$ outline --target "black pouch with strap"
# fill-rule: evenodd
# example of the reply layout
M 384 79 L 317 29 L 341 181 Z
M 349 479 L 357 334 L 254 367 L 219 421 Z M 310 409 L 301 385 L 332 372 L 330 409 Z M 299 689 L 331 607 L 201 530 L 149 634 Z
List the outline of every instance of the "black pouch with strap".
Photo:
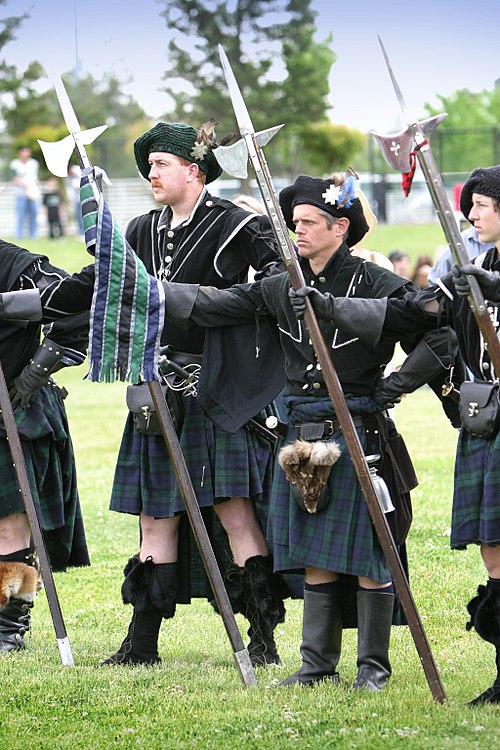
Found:
M 140 383 L 140 384 L 128 386 L 126 390 L 126 404 L 133 416 L 134 426 L 140 434 L 158 435 L 162 434 L 161 427 L 151 395 L 148 383 Z M 167 385 L 162 385 L 161 387 L 169 409 L 175 429 L 178 433 L 182 425 L 184 415 L 184 411 L 180 394 L 173 392 Z
M 484 381 L 464 381 L 460 388 L 459 409 L 462 422 L 464 426 L 471 434 L 484 439 L 491 439 L 497 435 L 500 424 L 500 384 L 496 382 Z

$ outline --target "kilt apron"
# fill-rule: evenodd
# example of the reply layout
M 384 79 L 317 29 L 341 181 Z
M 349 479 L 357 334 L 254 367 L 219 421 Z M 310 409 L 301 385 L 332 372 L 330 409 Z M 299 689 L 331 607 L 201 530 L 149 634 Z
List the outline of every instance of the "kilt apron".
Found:
M 31 491 L 42 529 L 52 569 L 57 572 L 72 566 L 90 565 L 77 487 L 74 454 L 63 400 L 55 388 L 49 385 L 42 388 L 31 396 L 29 408 L 16 407 L 15 413 Z M 0 421 L 0 462 L 3 482 L 1 516 L 5 517 L 20 512 L 24 512 L 24 505 L 3 424 Z
M 328 506 L 316 514 L 309 514 L 300 509 L 290 495 L 289 484 L 280 466 L 276 463 L 268 525 L 268 534 L 275 560 L 275 569 L 281 571 L 301 569 L 305 567 L 315 567 L 344 574 L 367 577 L 383 583 L 391 581 L 391 575 L 379 543 L 346 446 L 342 432 L 338 430 L 329 438 L 338 442 L 342 454 L 333 467 L 328 480 L 330 500 Z M 289 427 L 286 442 L 294 440 L 296 436 L 295 423 L 318 421 L 334 418 L 331 401 L 327 398 L 285 396 L 283 400 L 288 411 Z M 351 414 L 357 415 L 375 411 L 375 406 L 371 397 L 347 399 Z M 356 428 L 363 450 L 366 444 L 364 427 Z

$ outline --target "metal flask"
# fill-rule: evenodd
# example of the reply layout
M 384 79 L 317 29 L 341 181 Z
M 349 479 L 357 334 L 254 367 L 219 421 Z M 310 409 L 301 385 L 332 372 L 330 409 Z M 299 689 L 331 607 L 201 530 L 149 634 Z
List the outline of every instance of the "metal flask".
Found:
M 385 515 L 395 510 L 386 482 L 378 473 L 376 465 L 372 465 L 380 460 L 380 454 L 367 456 L 366 458 L 375 491 L 381 508 Z

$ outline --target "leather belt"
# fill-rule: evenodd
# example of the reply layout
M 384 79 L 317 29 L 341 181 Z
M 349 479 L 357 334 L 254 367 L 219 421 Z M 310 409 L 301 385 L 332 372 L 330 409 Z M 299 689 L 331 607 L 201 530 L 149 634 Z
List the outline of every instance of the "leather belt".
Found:
M 336 419 L 330 419 L 320 422 L 300 423 L 295 425 L 297 432 L 297 438 L 310 441 L 326 439 L 341 429 L 340 422 Z M 364 423 L 362 416 L 353 416 L 353 422 L 356 427 L 362 427 Z

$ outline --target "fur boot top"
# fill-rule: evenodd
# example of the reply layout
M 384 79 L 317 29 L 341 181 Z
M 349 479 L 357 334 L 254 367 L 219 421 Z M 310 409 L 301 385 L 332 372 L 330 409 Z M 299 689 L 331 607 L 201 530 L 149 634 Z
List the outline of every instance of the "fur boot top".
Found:
M 41 585 L 37 568 L 23 562 L 9 561 L 2 561 L 0 564 L 0 609 L 5 609 L 13 598 L 27 603 L 32 604 Z
M 338 443 L 334 441 L 318 441 L 310 442 L 298 439 L 280 449 L 278 459 L 281 467 L 284 471 L 288 480 L 299 492 L 303 499 L 305 509 L 310 513 L 316 513 L 319 505 L 321 494 L 330 474 L 332 466 L 338 461 L 341 453 Z
M 273 571 L 273 559 L 271 555 L 265 556 L 258 555 L 247 559 L 244 568 L 244 581 L 247 606 L 251 602 L 256 608 L 260 616 L 269 628 L 274 629 L 278 623 L 284 622 L 286 612 L 283 600 L 291 595 L 288 586 L 281 576 Z
M 232 609 L 234 614 L 240 613 L 244 615 L 246 610 L 244 576 L 244 568 L 239 566 L 232 562 L 224 574 L 224 583 Z M 220 613 L 215 599 L 211 602 L 217 613 Z
M 470 619 L 465 626 L 468 631 L 474 627 L 481 638 L 500 649 L 500 591 L 496 588 L 490 586 L 478 585 L 478 593 L 467 605 L 467 609 L 470 615 Z
M 130 558 L 124 570 L 125 579 L 121 588 L 123 602 L 132 604 L 137 611 L 144 611 L 152 607 L 161 611 L 166 619 L 173 617 L 175 613 L 177 588 L 177 563 L 154 564 L 152 557 L 148 557 L 144 562 L 140 561 L 139 554 Z

